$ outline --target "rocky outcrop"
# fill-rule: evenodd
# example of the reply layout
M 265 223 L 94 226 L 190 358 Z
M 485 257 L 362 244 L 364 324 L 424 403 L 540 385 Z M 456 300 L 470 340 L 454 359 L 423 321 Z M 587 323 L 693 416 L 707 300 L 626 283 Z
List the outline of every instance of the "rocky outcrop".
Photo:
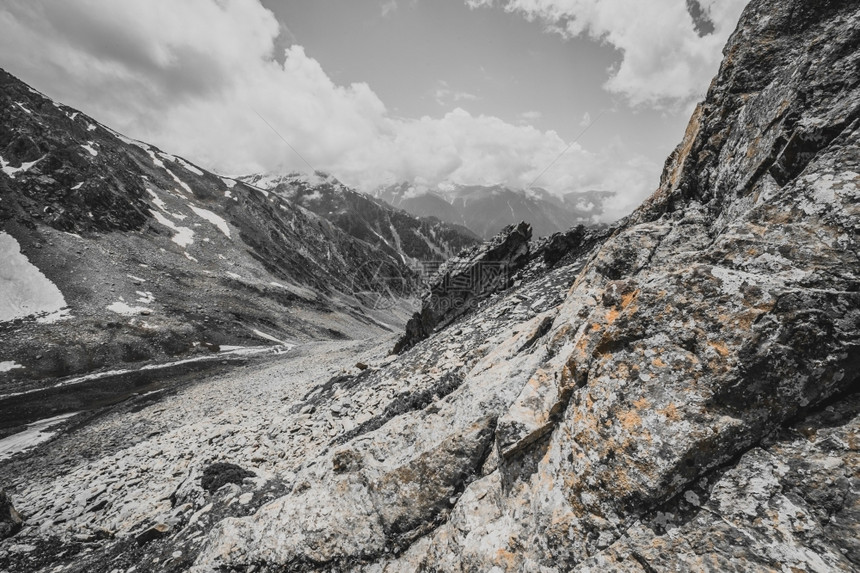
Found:
M 15 534 L 22 528 L 24 522 L 22 517 L 15 509 L 6 492 L 0 489 L 0 541 Z
M 555 233 L 536 242 L 531 251 L 531 259 L 541 262 L 543 268 L 550 268 L 557 265 L 564 259 L 574 261 L 584 258 L 592 249 L 601 244 L 609 237 L 614 229 L 609 227 L 587 227 L 583 225 L 579 225 L 564 232 Z
M 405 334 L 395 346 L 394 352 L 399 354 L 425 339 L 437 328 L 442 328 L 472 308 L 480 301 L 493 294 L 508 288 L 514 280 L 514 274 L 528 262 L 529 244 L 531 237 L 531 226 L 524 222 L 504 228 L 494 239 L 465 251 L 444 263 L 431 279 L 429 290 L 422 298 L 422 308 L 408 321 Z

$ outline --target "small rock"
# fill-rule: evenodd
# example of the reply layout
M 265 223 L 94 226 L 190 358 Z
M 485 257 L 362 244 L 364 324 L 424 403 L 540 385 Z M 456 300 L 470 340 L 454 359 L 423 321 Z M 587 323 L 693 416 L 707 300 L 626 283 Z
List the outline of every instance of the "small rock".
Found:
M 201 478 L 201 487 L 208 492 L 213 493 L 227 483 L 238 484 L 240 485 L 245 478 L 251 477 L 255 477 L 256 474 L 231 463 L 218 462 L 210 465 L 204 469 Z
M 135 538 L 138 545 L 142 546 L 154 540 L 162 538 L 168 534 L 171 529 L 170 525 L 163 523 L 159 523 L 141 533 Z

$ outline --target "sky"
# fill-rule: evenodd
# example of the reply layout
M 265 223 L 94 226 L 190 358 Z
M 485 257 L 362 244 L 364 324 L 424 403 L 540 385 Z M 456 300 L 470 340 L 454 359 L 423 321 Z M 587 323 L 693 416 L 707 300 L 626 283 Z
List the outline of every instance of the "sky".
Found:
M 420 188 L 443 184 L 539 186 L 559 194 L 596 190 L 616 191 L 618 199 L 605 217 L 623 216 L 656 189 L 664 159 L 680 141 L 692 109 L 703 98 L 722 57 L 721 51 L 747 0 L 315 0 L 0 0 L 0 66 L 54 99 L 81 110 L 109 126 L 223 174 L 323 170 L 366 192 L 385 183 L 408 181 Z

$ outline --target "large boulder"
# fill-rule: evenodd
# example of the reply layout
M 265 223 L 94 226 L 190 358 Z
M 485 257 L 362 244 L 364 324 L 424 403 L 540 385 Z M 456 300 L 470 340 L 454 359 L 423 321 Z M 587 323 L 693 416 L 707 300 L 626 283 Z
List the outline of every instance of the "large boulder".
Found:
M 0 489 L 0 540 L 4 539 L 13 535 L 20 531 L 24 522 L 22 516 L 15 509 L 10 499 L 4 490 Z

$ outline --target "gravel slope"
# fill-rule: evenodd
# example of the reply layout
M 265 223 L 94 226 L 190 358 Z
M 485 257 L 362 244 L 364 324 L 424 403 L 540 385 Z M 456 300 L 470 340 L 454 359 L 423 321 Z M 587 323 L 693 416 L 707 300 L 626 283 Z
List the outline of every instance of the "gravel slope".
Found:
M 135 398 L 98 415 L 84 414 L 61 435 L 0 466 L 0 483 L 6 484 L 14 505 L 27 519 L 24 531 L 0 544 L 0 571 L 40 570 L 39 564 L 56 566 L 64 561 L 62 555 L 76 555 L 78 567 L 89 542 L 110 537 L 127 538 L 130 542 L 154 524 L 188 523 L 190 513 L 198 513 L 216 498 L 231 494 L 233 485 L 211 496 L 199 486 L 204 468 L 219 461 L 235 464 L 257 476 L 245 486 L 248 490 L 229 512 L 243 515 L 257 505 L 253 498 L 286 486 L 307 453 L 288 445 L 291 435 L 305 433 L 290 405 L 336 375 L 357 372 L 356 363 L 379 365 L 394 342 L 392 337 L 357 341 L 309 343 L 293 349 L 262 364 L 254 364 L 191 382 L 182 387 Z M 328 414 L 332 434 L 338 425 Z M 133 553 L 124 548 L 120 551 L 131 559 Z M 200 524 L 203 511 L 193 522 Z M 326 431 L 318 437 L 327 441 Z

